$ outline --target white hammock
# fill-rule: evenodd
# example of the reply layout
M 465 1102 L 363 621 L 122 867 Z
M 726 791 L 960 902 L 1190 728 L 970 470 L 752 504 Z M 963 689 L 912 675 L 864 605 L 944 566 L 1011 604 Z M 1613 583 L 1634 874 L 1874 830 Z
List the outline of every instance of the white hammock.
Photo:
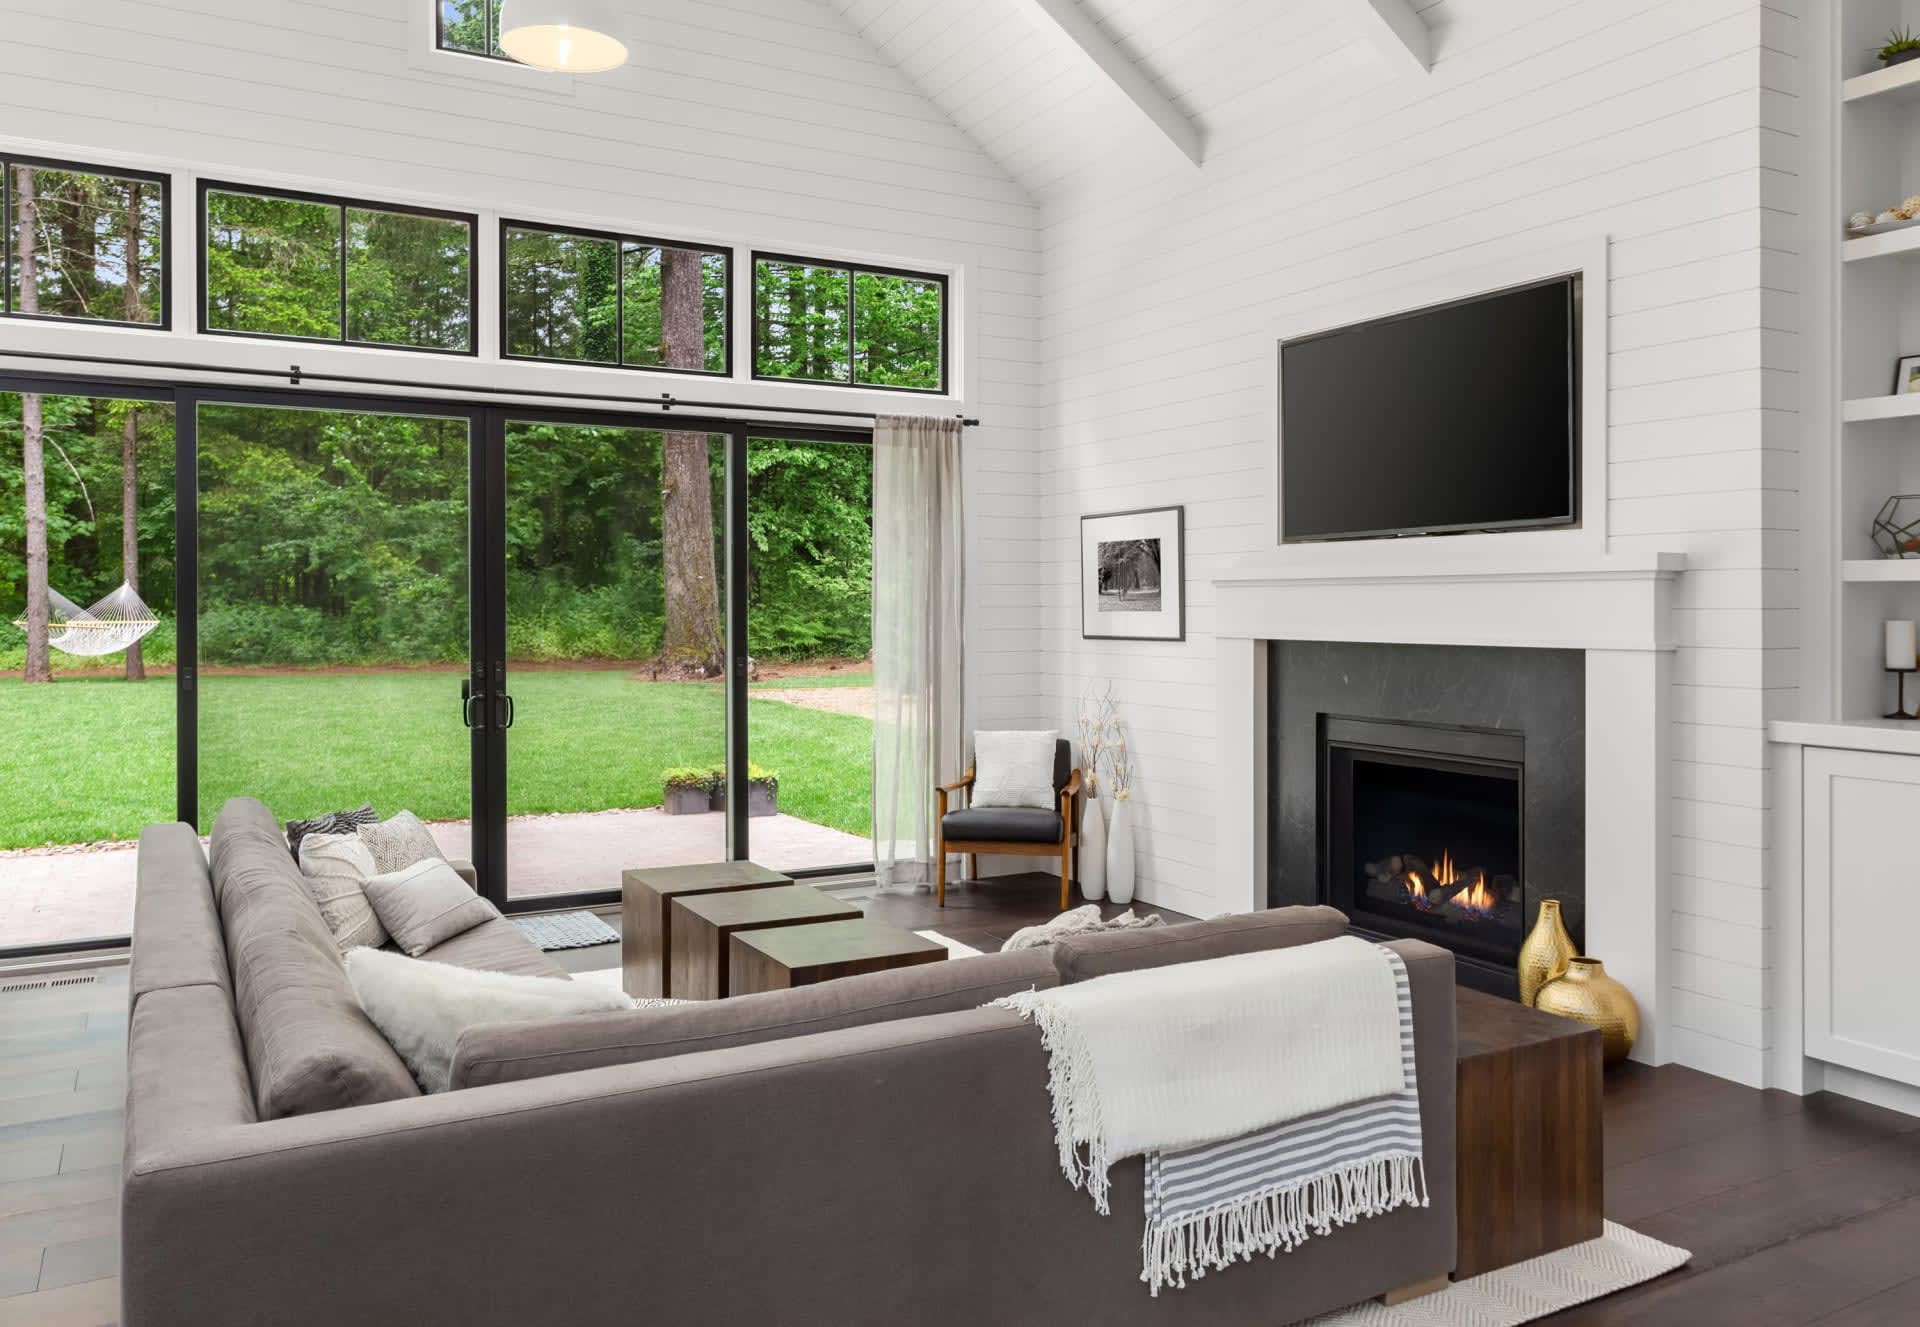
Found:
M 158 619 L 126 582 L 88 609 L 82 609 L 56 591 L 49 590 L 49 646 L 77 658 L 102 656 L 126 650 L 158 626 Z M 23 617 L 12 624 L 23 631 L 28 625 Z

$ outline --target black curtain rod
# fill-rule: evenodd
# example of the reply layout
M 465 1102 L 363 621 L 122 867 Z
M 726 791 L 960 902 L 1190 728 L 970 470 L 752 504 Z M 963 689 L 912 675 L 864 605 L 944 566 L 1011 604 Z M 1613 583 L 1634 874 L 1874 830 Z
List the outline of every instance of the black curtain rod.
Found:
M 677 398 L 670 394 L 630 397 L 617 394 L 490 386 L 452 386 L 413 380 L 303 371 L 297 364 L 283 370 L 236 366 L 213 366 L 187 362 L 114 358 L 63 353 L 0 350 L 0 360 L 19 359 L 90 365 L 107 369 L 142 368 L 178 373 L 224 374 L 285 380 L 296 388 L 305 382 L 397 388 L 411 391 L 438 393 L 456 397 L 478 395 L 653 406 L 667 413 L 677 408 L 727 412 L 874 420 L 877 412 L 761 405 Z M 979 426 L 979 419 L 959 416 L 964 427 Z

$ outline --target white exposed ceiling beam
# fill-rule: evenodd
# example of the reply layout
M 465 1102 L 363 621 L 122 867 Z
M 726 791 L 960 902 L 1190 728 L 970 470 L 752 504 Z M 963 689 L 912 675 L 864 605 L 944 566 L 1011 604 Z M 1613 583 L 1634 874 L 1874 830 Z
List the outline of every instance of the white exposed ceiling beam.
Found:
M 1407 0 L 1357 0 L 1356 8 L 1369 38 L 1400 74 L 1428 74 L 1432 66 L 1431 32 Z
M 1199 167 L 1205 156 L 1204 137 L 1194 122 L 1158 89 L 1147 75 L 1112 42 L 1076 0 L 1015 0 L 1040 31 L 1056 36 L 1075 59 L 1091 65 L 1101 80 L 1120 92 L 1126 101 L 1146 119 L 1159 136 L 1176 148 L 1189 164 Z

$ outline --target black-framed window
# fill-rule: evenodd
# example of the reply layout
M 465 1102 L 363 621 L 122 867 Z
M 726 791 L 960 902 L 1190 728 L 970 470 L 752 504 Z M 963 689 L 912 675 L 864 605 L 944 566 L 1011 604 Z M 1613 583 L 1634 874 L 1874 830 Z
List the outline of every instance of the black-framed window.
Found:
M 713 375 L 730 374 L 729 302 L 731 249 L 508 220 L 501 223 L 503 357 Z
M 164 329 L 170 326 L 170 180 L 164 175 L 91 164 L 0 154 L 0 312 L 10 316 Z
M 203 289 L 199 330 L 210 333 L 469 355 L 477 353 L 474 332 L 477 303 L 477 219 L 474 215 L 205 181 L 200 188 L 200 237 Z
M 436 15 L 436 46 L 440 50 L 492 59 L 509 60 L 499 41 L 501 0 L 434 0 Z
M 946 276 L 756 252 L 754 256 L 753 377 L 901 391 L 945 392 L 949 354 L 947 280 Z

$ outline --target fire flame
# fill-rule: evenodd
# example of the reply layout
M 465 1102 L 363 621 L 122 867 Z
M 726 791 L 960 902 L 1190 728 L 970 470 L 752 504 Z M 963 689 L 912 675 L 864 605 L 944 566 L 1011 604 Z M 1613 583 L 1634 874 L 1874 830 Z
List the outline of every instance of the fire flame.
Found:
M 1457 869 L 1451 859 L 1450 851 L 1444 849 L 1438 863 L 1433 869 L 1436 884 L 1445 887 L 1458 883 Z
M 1480 873 L 1476 878 L 1473 884 L 1455 896 L 1453 902 L 1463 910 L 1478 916 L 1490 916 L 1495 912 L 1497 905 L 1495 897 L 1488 887 L 1484 873 Z
M 1409 872 L 1405 877 L 1404 883 L 1408 893 L 1408 901 L 1417 909 L 1424 911 L 1431 907 L 1431 900 L 1425 885 L 1417 873 Z

